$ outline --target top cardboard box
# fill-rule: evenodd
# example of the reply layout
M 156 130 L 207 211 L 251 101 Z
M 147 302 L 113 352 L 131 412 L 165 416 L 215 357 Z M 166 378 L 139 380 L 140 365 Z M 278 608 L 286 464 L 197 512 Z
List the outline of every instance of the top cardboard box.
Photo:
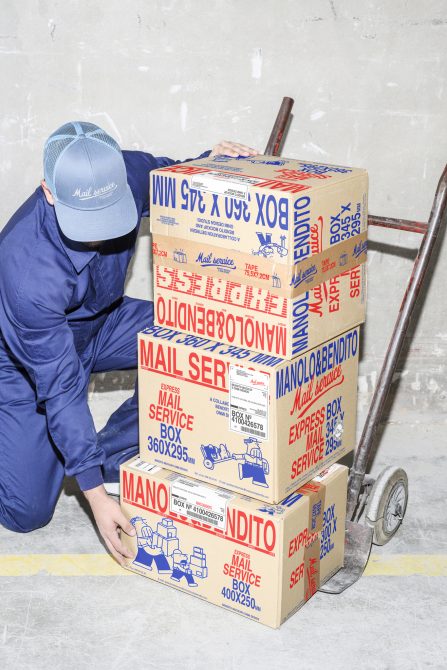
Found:
M 150 205 L 154 263 L 213 276 L 222 273 L 227 279 L 267 289 L 273 289 L 277 294 L 292 298 L 366 261 L 367 209 L 368 176 L 365 170 L 269 156 L 239 159 L 218 156 L 162 168 L 151 173 Z

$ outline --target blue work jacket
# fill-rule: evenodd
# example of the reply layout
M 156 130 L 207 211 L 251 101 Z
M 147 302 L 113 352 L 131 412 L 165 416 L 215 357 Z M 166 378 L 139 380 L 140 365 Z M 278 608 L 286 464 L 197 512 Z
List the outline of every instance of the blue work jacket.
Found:
M 77 351 L 82 345 L 78 338 L 93 338 L 115 305 L 123 296 L 127 270 L 134 251 L 141 218 L 149 214 L 149 171 L 179 162 L 137 151 L 123 151 L 129 185 L 134 197 L 138 214 L 137 228 L 124 238 L 105 242 L 100 253 L 65 239 L 59 227 L 54 208 L 48 203 L 40 186 L 14 215 L 0 234 L 0 347 L 4 347 L 17 366 L 26 370 L 35 388 L 37 404 L 45 409 L 49 431 L 56 446 L 63 456 L 67 476 L 76 476 L 81 488 L 89 488 L 90 483 L 97 484 L 102 455 L 97 443 L 97 435 L 87 401 L 86 387 L 89 382 Z

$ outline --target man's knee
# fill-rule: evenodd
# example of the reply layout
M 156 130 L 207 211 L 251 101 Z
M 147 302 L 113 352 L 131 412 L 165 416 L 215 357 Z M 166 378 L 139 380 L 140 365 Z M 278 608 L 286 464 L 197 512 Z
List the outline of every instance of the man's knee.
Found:
M 9 530 L 16 532 L 24 533 L 32 531 L 42 527 L 48 524 L 52 517 L 54 512 L 54 507 L 50 507 L 46 500 L 38 504 L 29 503 L 16 499 L 0 500 L 0 524 Z

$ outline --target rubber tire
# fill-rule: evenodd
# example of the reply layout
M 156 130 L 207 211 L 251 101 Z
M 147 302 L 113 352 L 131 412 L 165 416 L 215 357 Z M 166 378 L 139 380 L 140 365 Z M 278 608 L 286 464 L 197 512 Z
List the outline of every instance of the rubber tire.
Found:
M 373 530 L 373 544 L 382 546 L 388 542 L 395 534 L 399 528 L 405 515 L 408 499 L 408 478 L 406 473 L 402 468 L 391 466 L 383 470 L 378 477 L 374 484 L 369 497 L 366 512 L 366 522 Z M 405 491 L 405 497 L 404 506 L 402 512 L 402 518 L 396 526 L 391 532 L 387 531 L 384 526 L 385 514 L 387 508 L 393 491 L 398 483 L 402 483 Z
M 207 469 L 212 470 L 214 469 L 214 462 L 207 458 L 205 459 L 204 460 L 204 465 Z

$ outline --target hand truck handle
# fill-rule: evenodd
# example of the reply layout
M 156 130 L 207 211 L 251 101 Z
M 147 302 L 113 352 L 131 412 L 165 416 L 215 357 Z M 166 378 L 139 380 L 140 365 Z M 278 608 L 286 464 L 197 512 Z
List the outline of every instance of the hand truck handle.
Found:
M 289 120 L 294 101 L 291 97 L 284 97 L 282 102 L 275 122 L 268 141 L 264 154 L 276 156 L 279 155 L 280 148 L 282 139 Z

